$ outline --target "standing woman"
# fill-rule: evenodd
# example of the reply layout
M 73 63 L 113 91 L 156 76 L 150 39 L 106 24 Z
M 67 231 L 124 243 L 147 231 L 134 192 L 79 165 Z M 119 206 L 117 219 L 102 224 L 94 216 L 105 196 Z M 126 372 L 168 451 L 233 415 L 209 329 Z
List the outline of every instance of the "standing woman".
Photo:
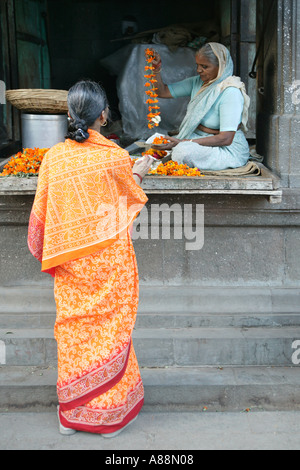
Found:
M 178 135 L 174 137 L 165 136 L 171 142 L 163 146 L 154 146 L 162 150 L 172 150 L 172 160 L 205 170 L 220 170 L 239 167 L 245 165 L 250 157 L 249 146 L 244 134 L 247 130 L 248 112 L 250 99 L 246 93 L 245 86 L 239 77 L 233 76 L 233 61 L 227 48 L 222 44 L 211 42 L 203 46 L 195 55 L 198 75 L 176 83 L 164 84 L 160 74 L 162 65 L 159 54 L 155 52 L 156 58 L 154 62 L 159 98 L 177 98 L 185 96 L 191 97 L 186 114 L 181 124 Z
M 57 311 L 54 333 L 58 347 L 58 374 L 57 389 L 59 404 L 60 433 L 73 434 L 76 430 L 102 434 L 105 438 L 115 436 L 137 416 L 143 404 L 144 392 L 138 365 L 131 340 L 138 304 L 138 274 L 135 255 L 129 231 L 133 221 L 147 201 L 147 197 L 139 185 L 151 165 L 151 158 L 145 157 L 131 168 L 131 160 L 127 152 L 100 134 L 101 127 L 107 123 L 108 105 L 105 92 L 98 84 L 90 81 L 79 81 L 68 92 L 69 127 L 66 141 L 51 148 L 45 156 L 40 169 L 37 190 L 29 222 L 28 245 L 31 252 L 42 264 L 42 271 L 49 273 L 55 278 L 54 293 Z

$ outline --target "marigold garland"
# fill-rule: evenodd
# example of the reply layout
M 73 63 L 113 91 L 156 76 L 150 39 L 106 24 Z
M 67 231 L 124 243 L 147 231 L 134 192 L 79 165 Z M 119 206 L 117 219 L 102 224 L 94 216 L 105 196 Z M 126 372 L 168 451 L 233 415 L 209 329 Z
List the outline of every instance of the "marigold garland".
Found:
M 147 65 L 145 66 L 145 70 L 146 74 L 143 76 L 148 80 L 144 86 L 148 88 L 145 92 L 148 97 L 146 101 L 148 105 L 148 110 L 149 112 L 147 117 L 148 121 L 148 128 L 151 129 L 158 126 L 161 119 L 160 117 L 159 106 L 157 105 L 158 101 L 157 99 L 158 95 L 156 92 L 158 88 L 154 87 L 157 81 L 153 72 L 155 68 L 153 65 L 153 61 L 155 60 L 154 53 L 153 49 L 145 48 L 145 54 Z
M 24 177 L 37 175 L 44 156 L 49 149 L 47 148 L 41 148 L 43 149 L 36 148 L 32 149 L 28 148 L 24 148 L 22 153 L 21 151 L 12 157 L 4 167 L 2 173 L 0 173 L 0 176 L 17 176 Z

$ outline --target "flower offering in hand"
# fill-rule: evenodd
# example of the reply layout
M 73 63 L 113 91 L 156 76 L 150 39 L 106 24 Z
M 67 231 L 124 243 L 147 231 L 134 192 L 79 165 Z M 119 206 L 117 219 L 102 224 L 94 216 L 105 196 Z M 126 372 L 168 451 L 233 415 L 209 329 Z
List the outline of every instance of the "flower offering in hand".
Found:
M 153 141 L 153 144 L 158 145 L 162 144 L 166 144 L 170 141 L 162 136 L 159 137 L 155 137 Z
M 161 159 L 167 155 L 167 152 L 162 150 L 159 150 L 151 148 L 150 149 L 142 153 L 142 155 L 150 155 L 159 160 L 160 159 Z M 164 144 L 168 143 L 169 141 L 163 137 L 162 136 L 160 137 L 155 137 L 153 141 L 153 144 L 157 145 Z
M 155 59 L 154 53 L 152 49 L 147 48 L 145 51 L 146 62 L 145 71 L 146 72 L 144 76 L 148 81 L 145 83 L 147 99 L 146 102 L 148 105 L 148 110 L 149 112 L 147 117 L 148 121 L 148 128 L 152 129 L 153 127 L 158 126 L 160 121 L 161 121 L 158 103 L 157 94 L 157 89 L 155 85 L 157 81 L 153 72 L 154 70 L 153 62 Z

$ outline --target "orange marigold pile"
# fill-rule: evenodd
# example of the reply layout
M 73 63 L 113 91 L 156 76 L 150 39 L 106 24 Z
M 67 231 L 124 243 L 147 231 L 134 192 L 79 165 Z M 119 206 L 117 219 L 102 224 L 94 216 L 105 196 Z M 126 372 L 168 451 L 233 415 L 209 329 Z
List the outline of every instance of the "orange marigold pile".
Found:
M 4 167 L 2 173 L 0 173 L 0 176 L 22 176 L 20 177 L 29 176 L 33 176 L 38 174 L 41 163 L 45 154 L 49 149 L 45 148 L 40 149 L 38 148 L 31 149 L 26 147 L 22 152 L 18 152 L 16 155 L 12 156 L 8 163 Z
M 148 173 L 154 175 L 173 176 L 203 176 L 200 171 L 196 168 L 192 168 L 185 164 L 179 164 L 176 162 L 171 160 L 165 163 L 160 163 L 156 169 L 148 171 L 150 172 Z

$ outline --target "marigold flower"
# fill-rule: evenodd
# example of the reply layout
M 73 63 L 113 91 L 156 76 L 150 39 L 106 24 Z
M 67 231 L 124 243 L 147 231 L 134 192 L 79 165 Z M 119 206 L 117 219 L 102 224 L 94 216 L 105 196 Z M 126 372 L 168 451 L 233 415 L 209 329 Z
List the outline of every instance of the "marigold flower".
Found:
M 157 145 L 162 144 L 167 144 L 169 142 L 166 138 L 162 137 L 155 137 L 153 141 L 153 143 Z

